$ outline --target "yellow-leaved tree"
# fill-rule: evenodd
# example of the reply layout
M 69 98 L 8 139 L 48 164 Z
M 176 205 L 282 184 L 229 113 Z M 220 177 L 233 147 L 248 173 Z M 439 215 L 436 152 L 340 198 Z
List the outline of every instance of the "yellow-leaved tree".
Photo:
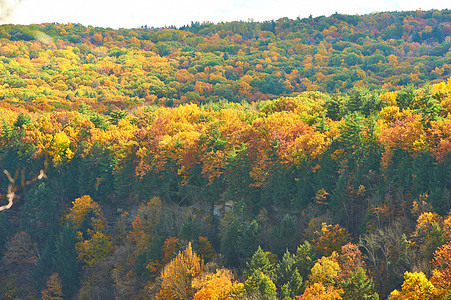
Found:
M 42 295 L 41 300 L 61 300 L 63 299 L 62 286 L 57 272 L 51 276 L 47 282 L 47 284 L 46 289 L 42 291 Z
M 324 256 L 315 263 L 311 270 L 311 274 L 307 283 L 309 285 L 303 294 L 297 298 L 299 299 L 342 299 L 341 294 L 343 294 L 343 290 L 340 286 L 340 279 L 341 269 L 338 261 L 338 255 L 335 251 L 328 257 Z
M 299 296 L 296 297 L 297 300 L 337 300 L 342 299 L 341 294 L 342 291 L 331 286 L 326 287 L 321 283 L 314 283 L 306 289 L 303 295 Z
M 420 272 L 415 272 L 413 273 L 409 272 L 405 272 L 404 277 L 404 282 L 402 285 L 402 291 L 395 290 L 390 294 L 390 299 L 399 300 L 415 299 L 419 300 L 434 299 L 436 298 L 437 291 L 433 284 L 427 279 L 424 273 Z
M 191 243 L 189 243 L 187 248 L 165 266 L 160 277 L 161 279 L 161 287 L 159 292 L 156 297 L 156 299 L 167 300 L 184 300 L 193 299 L 195 294 L 196 290 L 192 285 L 193 280 L 200 275 L 204 268 L 204 262 L 192 249 Z
M 84 234 L 87 233 L 91 233 L 97 231 L 101 231 L 104 229 L 106 222 L 100 207 L 99 204 L 92 200 L 92 199 L 89 195 L 85 195 L 79 198 L 78 198 L 73 201 L 73 206 L 66 215 L 66 220 L 70 220 L 74 229 Z
M 339 276 L 341 272 L 341 269 L 337 260 L 339 255 L 334 251 L 330 257 L 323 257 L 318 260 L 315 264 L 311 270 L 311 274 L 309 280 L 310 283 L 321 283 L 325 286 L 336 286 L 339 281 Z
M 238 283 L 234 281 L 234 277 L 231 271 L 227 269 L 219 269 L 214 273 L 208 273 L 195 279 L 192 284 L 193 287 L 198 290 L 194 296 L 194 300 L 221 300 L 236 299 L 240 295 L 244 293 L 244 286 L 242 283 Z
M 78 256 L 78 260 L 79 260 L 89 267 L 93 267 L 98 261 L 105 260 L 112 254 L 114 249 L 114 245 L 110 237 L 103 233 L 104 232 L 96 231 L 90 239 L 80 241 L 76 245 L 76 249 Z

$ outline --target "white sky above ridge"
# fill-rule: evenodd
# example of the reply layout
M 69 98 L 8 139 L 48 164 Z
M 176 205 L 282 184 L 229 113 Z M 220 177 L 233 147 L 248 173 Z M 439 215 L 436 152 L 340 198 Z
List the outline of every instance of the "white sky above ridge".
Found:
M 300 0 L 296 1 L 286 0 L 231 0 L 227 1 L 199 0 L 184 1 L 176 0 L 163 0 L 155 1 L 131 0 L 125 1 L 105 0 L 0 0 L 0 24 L 29 24 L 51 22 L 66 23 L 70 22 L 96 26 L 118 28 L 134 28 L 146 25 L 150 27 L 161 27 L 174 25 L 178 27 L 189 24 L 193 21 L 227 22 L 252 19 L 256 21 L 276 20 L 282 17 L 292 18 L 324 15 L 328 16 L 336 12 L 347 14 L 364 14 L 372 12 L 441 9 L 450 9 L 451 4 L 450 0 L 432 0 L 428 1 L 412 0 L 380 0 L 376 1 L 346 0 L 339 1 L 327 0 Z

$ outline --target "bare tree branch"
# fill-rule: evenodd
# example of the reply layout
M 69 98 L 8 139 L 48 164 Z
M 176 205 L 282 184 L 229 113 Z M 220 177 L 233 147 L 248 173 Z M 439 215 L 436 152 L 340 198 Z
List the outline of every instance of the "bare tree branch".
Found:
M 3 195 L 0 193 L 0 200 L 5 198 L 8 200 L 8 204 L 0 206 L 0 211 L 6 210 L 11 208 L 13 204 L 13 201 L 15 197 L 17 192 L 21 190 L 25 187 L 32 184 L 38 180 L 42 179 L 47 177 L 45 173 L 47 169 L 48 163 L 47 158 L 44 163 L 44 169 L 40 170 L 39 174 L 35 175 L 31 180 L 25 181 L 25 167 L 21 169 L 17 167 L 13 178 L 7 169 L 3 170 L 4 173 L 7 177 L 10 182 L 8 186 L 7 193 Z M 20 185 L 16 186 L 16 181 L 19 175 L 20 172 L 21 178 Z

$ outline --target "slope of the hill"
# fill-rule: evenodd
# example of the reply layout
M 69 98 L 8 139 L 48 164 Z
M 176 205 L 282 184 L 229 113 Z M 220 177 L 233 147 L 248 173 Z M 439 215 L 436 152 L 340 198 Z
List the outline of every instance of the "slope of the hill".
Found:
M 450 72 L 450 12 L 446 11 L 383 13 L 361 16 L 338 16 L 256 23 L 194 24 L 185 28 L 120 30 L 56 24 L 24 26 L 0 25 L 0 169 L 0 299 L 380 299 L 450 299 L 451 292 L 451 85 Z
M 221 24 L 195 24 L 182 28 L 151 29 L 147 28 L 114 30 L 106 28 L 86 27 L 79 24 L 46 24 L 25 26 L 13 25 L 0 25 L 0 99 L 9 103 L 19 102 L 34 108 L 47 110 L 56 107 L 73 107 L 80 102 L 87 102 L 100 110 L 131 107 L 143 104 L 161 104 L 169 106 L 187 102 L 202 103 L 224 99 L 235 102 L 243 100 L 256 101 L 307 91 L 337 92 L 358 86 L 395 90 L 410 84 L 421 86 L 428 82 L 439 82 L 450 76 L 451 14 L 449 10 L 429 11 L 378 13 L 361 16 L 341 15 L 293 20 L 285 18 L 266 22 L 233 22 Z
M 344 299 L 359 299 L 377 292 L 383 297 L 395 289 L 394 294 L 412 296 L 410 288 L 427 287 L 414 293 L 442 299 L 449 293 L 449 253 L 451 237 L 451 217 L 445 217 L 451 208 L 451 155 L 451 80 L 423 88 L 383 93 L 354 88 L 346 96 L 307 91 L 295 97 L 283 97 L 254 104 L 221 102 L 206 105 L 184 104 L 172 108 L 149 106 L 130 113 L 115 111 L 108 116 L 97 113 L 84 103 L 77 111 L 30 112 L 22 108 L 1 108 L 0 165 L 11 175 L 0 177 L 1 194 L 15 190 L 13 205 L 0 213 L 0 293 L 8 298 L 37 299 L 41 291 L 84 299 L 94 298 L 145 299 L 177 299 L 178 287 L 185 282 L 186 299 L 210 299 L 212 291 L 238 299 L 252 299 L 258 295 L 270 299 L 290 299 L 302 295 L 308 299 L 331 294 Z M 205 268 L 189 247 L 176 257 L 189 244 L 208 264 Z M 32 184 L 26 182 L 38 176 L 40 168 L 47 176 Z

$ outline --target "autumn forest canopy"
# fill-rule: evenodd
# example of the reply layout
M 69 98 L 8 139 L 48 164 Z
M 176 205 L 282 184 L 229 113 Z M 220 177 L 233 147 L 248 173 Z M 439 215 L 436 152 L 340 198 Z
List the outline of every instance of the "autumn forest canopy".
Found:
M 0 166 L 3 171 L 0 180 L 0 299 L 387 299 L 451 299 L 451 11 L 424 11 L 375 13 L 361 16 L 340 14 L 292 20 L 287 18 L 263 22 L 195 23 L 179 28 L 111 29 L 74 24 L 0 25 Z

